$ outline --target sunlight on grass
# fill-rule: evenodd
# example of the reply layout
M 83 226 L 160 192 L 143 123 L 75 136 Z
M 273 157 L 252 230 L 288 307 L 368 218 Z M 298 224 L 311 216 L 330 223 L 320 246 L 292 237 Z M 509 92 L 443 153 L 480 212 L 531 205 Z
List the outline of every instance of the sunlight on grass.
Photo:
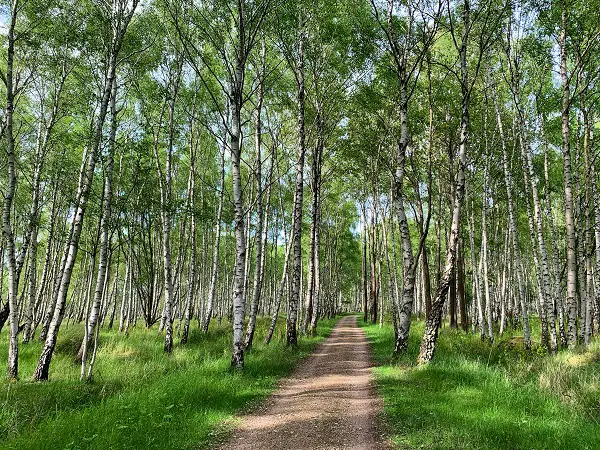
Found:
M 135 329 L 127 337 L 115 331 L 103 331 L 94 381 L 90 383 L 79 383 L 79 367 L 73 363 L 83 333 L 81 326 L 71 326 L 62 330 L 50 374 L 50 383 L 33 383 L 29 379 L 41 350 L 41 343 L 35 342 L 21 346 L 20 367 L 22 378 L 19 382 L 9 384 L 3 380 L 0 404 L 0 449 L 57 449 L 84 448 L 88 449 L 197 448 L 205 447 L 226 437 L 236 423 L 235 414 L 258 403 L 272 392 L 280 378 L 289 374 L 298 361 L 310 354 L 317 342 L 330 333 L 335 320 L 325 320 L 319 323 L 319 337 L 300 339 L 298 350 L 287 349 L 282 341 L 273 341 L 269 347 L 261 344 L 270 320 L 259 319 L 255 345 L 246 358 L 245 373 L 233 373 L 229 370 L 230 354 L 230 329 L 225 325 L 213 327 L 207 337 L 198 330 L 191 332 L 188 345 L 175 347 L 171 356 L 162 352 L 162 337 L 155 330 Z M 0 345 L 0 354 L 6 354 L 7 338 L 3 333 Z M 6 362 L 1 361 L 0 372 L 4 373 Z M 283 335 L 279 329 L 276 336 Z
M 597 423 L 600 413 L 591 409 L 590 403 L 598 405 L 598 345 L 592 347 L 591 354 L 597 356 L 577 356 L 583 359 L 575 370 L 571 361 L 576 355 L 572 352 L 562 352 L 553 357 L 534 349 L 530 354 L 520 347 L 506 344 L 514 337 L 509 333 L 492 346 L 480 341 L 479 337 L 446 328 L 441 331 L 435 361 L 426 367 L 414 367 L 423 328 L 423 322 L 415 322 L 412 328 L 408 353 L 396 359 L 391 358 L 394 335 L 391 325 L 382 327 L 362 324 L 372 344 L 375 359 L 379 365 L 374 370 L 377 386 L 384 400 L 387 423 L 393 442 L 398 448 L 458 449 L 595 449 L 600 448 L 600 428 Z M 570 391 L 570 401 L 566 402 L 563 398 Z M 540 383 L 540 379 L 548 379 L 548 383 Z

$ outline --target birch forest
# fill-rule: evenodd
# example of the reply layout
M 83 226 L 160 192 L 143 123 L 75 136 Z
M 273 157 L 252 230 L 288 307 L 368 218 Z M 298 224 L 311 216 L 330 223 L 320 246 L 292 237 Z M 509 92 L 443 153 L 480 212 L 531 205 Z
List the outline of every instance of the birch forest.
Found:
M 340 446 L 312 443 L 316 432 L 297 417 L 285 424 L 303 436 L 303 445 L 238 436 L 233 418 L 269 395 L 312 350 L 337 345 L 359 348 L 354 335 L 366 336 L 370 387 L 383 401 L 385 448 L 600 448 L 600 210 L 600 26 L 600 1 L 588 0 L 5 0 L 0 2 L 0 183 L 2 215 L 0 246 L 0 448 L 218 448 L 350 448 L 375 448 L 375 431 L 365 434 L 369 447 L 343 441 L 341 427 L 321 426 Z M 296 415 L 322 406 L 296 406 Z

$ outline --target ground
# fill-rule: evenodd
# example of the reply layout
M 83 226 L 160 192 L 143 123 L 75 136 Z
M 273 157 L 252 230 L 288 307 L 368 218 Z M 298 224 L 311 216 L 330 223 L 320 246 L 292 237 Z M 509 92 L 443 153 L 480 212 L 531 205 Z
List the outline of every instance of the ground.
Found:
M 207 335 L 194 326 L 187 345 L 181 345 L 176 338 L 172 355 L 163 353 L 164 336 L 139 324 L 127 336 L 114 330 L 102 330 L 94 380 L 85 384 L 79 381 L 80 367 L 73 362 L 84 333 L 82 324 L 65 326 L 61 331 L 47 384 L 31 382 L 31 377 L 43 344 L 36 340 L 20 347 L 20 381 L 10 383 L 0 377 L 0 449 L 31 450 L 82 449 L 187 449 L 212 448 L 229 434 L 235 423 L 235 415 L 260 403 L 272 393 L 281 378 L 290 375 L 298 362 L 312 353 L 318 343 L 329 335 L 336 319 L 326 319 L 319 322 L 317 337 L 302 337 L 296 350 L 285 347 L 285 319 L 279 320 L 272 343 L 268 346 L 263 343 L 271 318 L 259 318 L 253 350 L 247 355 L 244 373 L 230 371 L 231 349 L 231 324 L 226 321 L 220 324 L 215 320 Z M 7 355 L 7 332 L 0 333 L 0 355 Z M 0 374 L 6 373 L 6 357 L 0 360 Z
M 493 344 L 481 341 L 478 335 L 445 327 L 441 330 L 435 360 L 425 368 L 415 366 L 424 321 L 415 319 L 411 328 L 408 353 L 392 358 L 394 332 L 391 324 L 370 324 L 348 315 L 334 326 L 335 318 L 319 322 L 319 337 L 302 337 L 296 350 L 285 345 L 285 320 L 280 321 L 271 346 L 262 343 L 271 319 L 259 319 L 255 345 L 247 357 L 244 372 L 230 371 L 230 323 L 214 324 L 207 335 L 194 328 L 187 346 L 177 344 L 171 356 L 162 352 L 163 335 L 139 326 L 126 336 L 114 331 L 103 331 L 94 380 L 88 383 L 79 382 L 79 367 L 72 363 L 84 333 L 81 324 L 62 329 L 48 383 L 33 383 L 30 378 L 43 343 L 36 341 L 20 346 L 21 380 L 15 383 L 0 381 L 0 449 L 198 449 L 202 448 L 241 449 L 383 449 L 388 445 L 400 449 L 599 449 L 600 441 L 600 340 L 595 339 L 589 348 L 580 347 L 550 355 L 537 343 L 529 353 L 523 348 L 519 328 L 506 330 Z M 7 354 L 6 333 L 0 334 L 0 354 Z M 534 341 L 539 343 L 539 322 L 533 318 Z M 6 359 L 0 361 L 0 374 L 6 371 Z
M 390 350 L 395 340 L 392 325 L 361 324 L 370 340 L 376 366 L 373 370 L 379 394 L 383 397 L 388 432 L 393 448 L 405 450 L 418 448 L 442 450 L 517 449 L 543 449 L 594 450 L 600 447 L 600 342 L 595 341 L 589 349 L 561 350 L 557 355 L 550 355 L 539 344 L 539 320 L 533 318 L 534 348 L 528 352 L 523 348 L 521 330 L 510 328 L 492 344 L 480 341 L 479 335 L 445 327 L 441 330 L 435 358 L 428 366 L 420 367 L 415 364 L 424 325 L 422 320 L 412 320 L 408 353 L 393 358 Z
M 284 380 L 278 390 L 257 410 L 241 419 L 241 424 L 221 450 L 249 450 L 320 449 L 373 450 L 389 448 L 377 424 L 383 405 L 374 388 L 371 371 L 372 363 L 369 344 L 363 330 L 358 328 L 356 316 L 346 316 L 338 322 L 329 338 L 316 349 L 314 353 L 300 364 L 290 377 Z

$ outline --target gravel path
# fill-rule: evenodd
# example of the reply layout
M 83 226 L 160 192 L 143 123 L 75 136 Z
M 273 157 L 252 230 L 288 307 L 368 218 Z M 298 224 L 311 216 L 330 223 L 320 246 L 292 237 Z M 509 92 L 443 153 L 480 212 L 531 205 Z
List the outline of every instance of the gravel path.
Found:
M 251 450 L 297 450 L 320 449 L 377 450 L 390 448 L 377 425 L 377 416 L 382 408 L 382 401 L 374 391 L 370 369 L 372 365 L 369 345 L 362 329 L 357 326 L 356 317 L 347 316 L 339 321 L 328 338 L 316 348 L 315 352 L 298 366 L 291 376 L 282 382 L 279 389 L 256 411 L 242 418 L 242 423 L 222 449 Z

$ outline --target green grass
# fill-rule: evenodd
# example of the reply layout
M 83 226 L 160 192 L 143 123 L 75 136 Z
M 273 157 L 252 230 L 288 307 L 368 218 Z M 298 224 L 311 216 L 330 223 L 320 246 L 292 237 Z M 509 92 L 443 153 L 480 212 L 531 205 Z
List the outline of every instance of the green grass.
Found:
M 584 353 L 582 349 L 561 352 L 554 356 L 548 356 L 540 347 L 528 353 L 521 347 L 510 333 L 494 344 L 482 343 L 477 336 L 446 328 L 441 331 L 434 361 L 425 367 L 414 367 L 423 330 L 423 322 L 414 321 L 411 330 L 408 353 L 397 359 L 391 359 L 394 335 L 391 324 L 380 329 L 378 325 L 362 325 L 371 341 L 377 366 L 374 370 L 377 387 L 384 400 L 386 424 L 394 444 L 401 449 L 418 448 L 439 449 L 600 449 L 600 344 L 594 343 L 589 352 Z
M 171 355 L 165 355 L 162 350 L 163 339 L 155 330 L 135 329 L 127 337 L 114 331 L 102 331 L 93 383 L 79 383 L 79 367 L 72 363 L 84 331 L 80 325 L 61 329 L 48 383 L 36 383 L 29 381 L 42 345 L 36 342 L 20 346 L 20 368 L 21 380 L 15 383 L 1 382 L 0 387 L 0 448 L 13 449 L 140 449 L 145 448 L 168 449 L 205 448 L 226 437 L 235 424 L 234 415 L 256 404 L 270 394 L 281 377 L 288 375 L 299 360 L 309 354 L 317 343 L 331 331 L 335 320 L 324 320 L 319 323 L 319 335 L 314 338 L 301 338 L 297 351 L 286 348 L 283 342 L 283 320 L 276 332 L 270 347 L 262 344 L 269 320 L 259 318 L 254 348 L 247 354 L 243 374 L 229 371 L 231 330 L 229 326 L 214 326 L 206 336 L 194 329 L 186 346 L 177 345 Z M 5 331 L 0 337 L 0 355 L 7 355 L 7 337 Z M 5 374 L 6 362 L 4 357 L 0 363 L 0 373 Z

